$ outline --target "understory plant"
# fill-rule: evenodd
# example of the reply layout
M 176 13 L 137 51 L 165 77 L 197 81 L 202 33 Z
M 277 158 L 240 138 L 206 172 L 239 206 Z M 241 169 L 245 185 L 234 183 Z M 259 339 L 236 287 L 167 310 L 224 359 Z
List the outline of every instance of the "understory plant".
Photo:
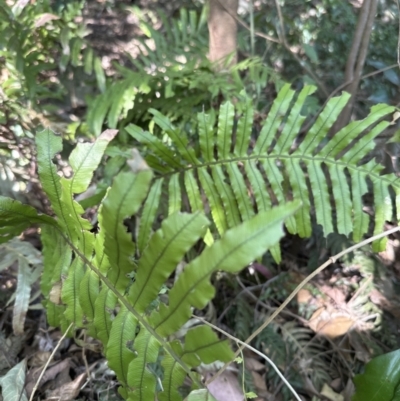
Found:
M 0 196 L 0 242 L 8 241 L 33 224 L 40 224 L 43 249 L 43 271 L 41 286 L 49 324 L 66 330 L 72 322 L 75 329 L 82 328 L 103 344 L 103 352 L 121 384 L 120 393 L 126 400 L 178 400 L 193 389 L 189 399 L 212 399 L 196 371 L 197 366 L 217 361 L 227 362 L 233 359 L 231 348 L 206 325 L 200 324 L 189 329 L 184 326 L 191 318 L 194 309 L 202 310 L 216 293 L 210 281 L 213 273 L 219 271 L 235 273 L 270 250 L 276 261 L 280 260 L 279 240 L 283 235 L 283 222 L 288 231 L 304 237 L 311 235 L 313 220 L 322 226 L 325 236 L 334 231 L 351 236 L 356 242 L 369 232 L 370 218 L 363 210 L 363 195 L 373 193 L 374 233 L 381 232 L 384 222 L 392 218 L 394 200 L 399 214 L 400 185 L 394 174 L 381 174 L 382 166 L 367 156 L 374 146 L 373 139 L 389 125 L 394 108 L 386 105 L 376 105 L 364 120 L 352 122 L 332 137 L 327 134 L 349 98 L 346 93 L 331 99 L 309 129 L 301 132 L 307 117 L 301 114 L 307 99 L 316 89 L 308 85 L 297 93 L 285 84 L 281 89 L 259 133 L 253 130 L 253 108 L 251 100 L 243 94 L 235 106 L 229 101 L 222 105 L 217 119 L 199 112 L 197 137 L 188 137 L 185 132 L 176 129 L 166 117 L 154 109 L 154 133 L 147 132 L 131 124 L 125 130 L 142 145 L 146 163 L 133 152 L 109 186 L 97 194 L 96 218 L 93 224 L 83 217 L 85 210 L 75 198 L 87 190 L 107 148 L 118 131 L 107 130 L 93 143 L 79 143 L 69 156 L 70 177 L 60 176 L 52 159 L 62 151 L 62 138 L 47 129 L 36 136 L 38 170 L 42 186 L 50 201 L 54 216 L 39 214 L 31 207 Z M 385 241 L 374 244 L 376 250 L 384 249 Z M 181 389 L 187 376 L 190 388 Z M 183 270 L 176 267 L 185 261 Z
M 107 145 L 117 131 L 106 130 L 94 143 L 79 143 L 68 159 L 73 172 L 70 178 L 60 177 L 52 160 L 62 149 L 62 139 L 48 129 L 36 135 L 40 181 L 51 203 L 55 217 L 38 214 L 33 208 L 8 198 L 0 197 L 1 242 L 7 241 L 32 224 L 40 224 L 44 261 L 41 286 L 49 324 L 66 330 L 72 322 L 75 328 L 85 328 L 91 336 L 101 341 L 110 367 L 116 374 L 121 385 L 119 392 L 127 400 L 153 400 L 156 393 L 159 400 L 178 400 L 183 398 L 179 390 L 186 376 L 190 376 L 193 389 L 197 389 L 196 396 L 203 386 L 199 375 L 192 371 L 202 363 L 208 364 L 217 360 L 228 362 L 234 356 L 227 342 L 219 339 L 209 326 L 199 325 L 176 334 L 191 317 L 193 308 L 203 309 L 214 295 L 215 290 L 209 279 L 215 271 L 237 272 L 278 242 L 284 233 L 282 223 L 297 207 L 295 202 L 258 215 L 233 229 L 212 245 L 188 260 L 189 250 L 196 249 L 210 223 L 203 213 L 197 212 L 190 214 L 176 211 L 162 221 L 161 227 L 150 235 L 144 248 L 138 248 L 135 233 L 127 231 L 124 220 L 138 213 L 148 193 L 153 174 L 147 167 L 138 171 L 122 171 L 117 175 L 99 207 L 97 229 L 82 217 L 84 210 L 73 197 L 86 190 Z M 180 274 L 175 273 L 175 282 L 168 290 L 168 303 L 162 300 L 159 295 L 165 292 L 164 286 L 180 262 L 186 259 L 187 264 Z

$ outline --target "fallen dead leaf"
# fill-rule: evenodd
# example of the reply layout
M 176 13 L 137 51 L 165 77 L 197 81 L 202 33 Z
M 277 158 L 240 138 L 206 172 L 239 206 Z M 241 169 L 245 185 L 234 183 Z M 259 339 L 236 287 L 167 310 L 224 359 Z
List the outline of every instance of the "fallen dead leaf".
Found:
M 349 331 L 356 321 L 355 317 L 352 316 L 344 311 L 340 311 L 333 308 L 328 306 L 320 308 L 314 312 L 309 321 L 309 326 L 312 330 L 318 334 L 326 336 L 332 339 L 343 335 Z
M 336 287 L 332 287 L 327 285 L 323 285 L 320 290 L 329 297 L 338 305 L 345 305 L 346 303 L 346 295 L 340 288 Z
M 264 392 L 268 390 L 267 389 L 266 382 L 264 377 L 258 373 L 253 371 L 251 374 L 253 379 L 253 383 L 257 391 L 256 392 L 258 395 L 260 392 Z
M 325 383 L 321 391 L 321 395 L 325 396 L 327 398 L 332 401 L 344 401 L 344 396 L 333 391 L 333 389 L 329 387 L 329 385 Z
M 61 372 L 69 368 L 69 359 L 65 359 L 46 370 L 39 384 L 38 388 L 48 381 L 53 379 Z M 28 375 L 25 388 L 27 393 L 29 397 L 41 373 L 42 368 L 36 368 L 28 373 Z
M 46 401 L 55 401 L 53 400 L 62 401 L 69 401 L 73 400 L 78 396 L 81 389 L 83 383 L 87 375 L 85 371 L 77 377 L 72 381 L 63 385 L 55 390 L 51 391 Z
M 207 386 L 210 392 L 214 397 L 218 401 L 244 401 L 244 395 L 242 390 L 239 385 L 237 377 L 231 372 L 225 371 Z
M 250 371 L 260 371 L 264 369 L 265 369 L 265 365 L 256 359 L 247 357 L 244 360 L 246 369 Z
M 310 291 L 304 288 L 300 290 L 297 295 L 297 301 L 299 304 L 304 303 L 308 303 L 313 297 Z

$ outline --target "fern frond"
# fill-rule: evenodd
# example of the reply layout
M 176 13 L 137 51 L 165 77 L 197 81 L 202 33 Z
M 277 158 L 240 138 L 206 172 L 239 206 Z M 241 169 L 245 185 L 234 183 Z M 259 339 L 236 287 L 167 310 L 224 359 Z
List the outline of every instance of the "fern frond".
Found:
M 363 161 L 374 147 L 374 140 L 391 122 L 381 120 L 394 112 L 394 107 L 380 104 L 373 107 L 365 119 L 353 122 L 332 137 L 327 135 L 349 99 L 347 92 L 331 99 L 305 135 L 300 135 L 306 116 L 301 114 L 306 100 L 317 88 L 307 85 L 298 94 L 288 85 L 284 85 L 273 104 L 253 147 L 250 143 L 253 110 L 249 99 L 243 98 L 237 107 L 239 114 L 237 128 L 234 124 L 236 118 L 234 107 L 229 101 L 220 107 L 217 128 L 212 125 L 210 116 L 203 113 L 198 114 L 198 131 L 200 148 L 195 158 L 186 140 L 182 142 L 176 130 L 166 118 L 157 113 L 154 121 L 171 140 L 170 152 L 175 152 L 175 158 L 181 161 L 182 167 L 162 173 L 162 179 L 168 180 L 180 173 L 184 174 L 185 188 L 192 210 L 209 210 L 220 235 L 227 229 L 249 219 L 258 211 L 267 210 L 274 204 L 282 204 L 292 198 L 300 200 L 303 204 L 294 217 L 285 220 L 289 232 L 298 234 L 302 237 L 310 236 L 314 221 L 322 226 L 324 235 L 336 232 L 347 235 L 352 232 L 355 242 L 367 233 L 369 217 L 362 211 L 362 198 L 371 182 L 374 195 L 374 234 L 381 232 L 385 221 L 391 219 L 394 208 L 390 196 L 390 187 L 396 194 L 396 203 L 399 204 L 400 183 L 394 174 L 381 174 L 382 166 L 372 160 L 368 162 Z M 137 140 L 148 146 L 152 160 L 159 158 L 158 164 L 167 163 L 150 140 L 142 141 L 152 135 L 134 127 L 127 127 L 127 132 Z M 375 251 L 383 249 L 386 239 L 374 244 Z M 274 260 L 280 261 L 279 248 L 273 248 Z
M 78 328 L 86 328 L 91 335 L 101 340 L 108 363 L 121 384 L 120 393 L 126 400 L 141 401 L 158 398 L 158 383 L 162 383 L 160 399 L 172 401 L 183 399 L 178 390 L 188 374 L 196 387 L 201 387 L 202 383 L 193 371 L 201 362 L 209 363 L 218 359 L 227 363 L 233 356 L 227 342 L 219 340 L 209 327 L 201 326 L 190 329 L 182 338 L 171 340 L 189 319 L 193 308 L 203 309 L 213 297 L 215 290 L 210 281 L 212 274 L 220 270 L 235 273 L 276 244 L 283 235 L 283 220 L 295 212 L 299 205 L 295 202 L 262 212 L 230 230 L 191 261 L 189 256 L 195 244 L 205 236 L 210 223 L 202 212 L 187 214 L 176 211 L 163 220 L 160 228 L 153 233 L 145 224 L 140 246 L 133 241 L 134 234 L 127 232 L 124 220 L 141 211 L 149 216 L 141 221 L 151 221 L 156 208 L 146 205 L 158 204 L 159 196 L 149 191 L 153 173 L 147 169 L 134 173 L 122 171 L 117 175 L 101 203 L 98 213 L 98 230 L 94 234 L 92 227 L 82 216 L 83 209 L 74 199 L 74 194 L 86 189 L 106 147 L 115 132 L 102 134 L 93 144 L 79 144 L 69 157 L 74 172 L 70 178 L 60 177 L 52 160 L 57 152 L 61 151 L 61 139 L 48 130 L 37 136 L 39 173 L 57 218 L 43 218 L 29 207 L 2 199 L 0 212 L 8 227 L 13 222 L 21 222 L 20 229 L 25 215 L 34 223 L 43 223 L 42 234 L 45 265 L 41 287 L 46 298 L 44 302 L 50 322 L 60 325 L 65 331 L 71 322 Z M 189 262 L 168 293 L 168 304 L 163 303 L 159 294 L 176 267 L 184 258 L 189 258 Z M 196 179 L 192 171 L 187 171 L 186 179 L 196 189 Z M 200 197 L 195 199 L 192 192 L 193 210 L 202 209 Z M 163 368 L 161 376 L 151 366 L 158 363 Z M 200 394 L 210 397 L 207 391 Z

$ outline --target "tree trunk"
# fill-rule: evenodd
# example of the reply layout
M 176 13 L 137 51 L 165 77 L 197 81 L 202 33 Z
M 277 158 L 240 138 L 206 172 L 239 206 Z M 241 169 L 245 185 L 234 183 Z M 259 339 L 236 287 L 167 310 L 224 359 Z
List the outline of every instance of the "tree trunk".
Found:
M 237 34 L 237 23 L 235 17 L 237 13 L 238 4 L 238 0 L 210 0 L 210 9 L 208 21 L 209 35 L 209 60 L 215 64 L 217 70 L 228 68 L 237 62 L 237 42 L 236 38 Z
M 351 94 L 351 98 L 340 115 L 335 125 L 334 132 L 338 132 L 342 128 L 350 122 L 351 116 L 359 85 L 360 79 L 363 69 L 368 49 L 369 42 L 374 22 L 378 0 L 364 0 L 357 24 L 356 30 L 353 37 L 353 42 L 347 60 L 344 81 L 350 83 L 343 89 L 347 91 Z

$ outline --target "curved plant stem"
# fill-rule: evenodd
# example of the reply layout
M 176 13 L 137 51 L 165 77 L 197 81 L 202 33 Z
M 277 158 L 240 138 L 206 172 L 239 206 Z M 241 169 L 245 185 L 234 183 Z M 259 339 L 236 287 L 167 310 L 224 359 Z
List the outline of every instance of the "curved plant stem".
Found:
M 242 353 L 243 348 L 248 348 L 268 362 L 277 373 L 280 378 L 289 389 L 298 401 L 303 401 L 293 388 L 280 371 L 278 367 L 274 363 L 273 361 L 264 354 L 248 344 L 242 341 L 231 335 L 225 331 L 202 318 L 194 315 L 192 316 L 197 319 L 216 330 L 220 332 L 237 343 L 242 345 L 242 347 L 239 347 L 238 354 Z
M 400 226 L 398 226 L 376 235 L 348 248 L 341 252 L 329 258 L 329 260 L 324 263 L 302 281 L 285 300 L 266 320 L 258 329 L 249 336 L 245 342 L 247 345 L 270 324 L 292 300 L 303 287 L 313 278 L 325 269 L 325 268 L 334 263 L 341 257 L 374 241 L 380 239 L 396 232 L 400 231 Z M 206 385 L 217 378 L 227 367 L 230 363 L 226 363 L 210 380 L 206 382 Z M 237 357 L 245 346 L 243 345 L 235 352 L 235 358 Z

